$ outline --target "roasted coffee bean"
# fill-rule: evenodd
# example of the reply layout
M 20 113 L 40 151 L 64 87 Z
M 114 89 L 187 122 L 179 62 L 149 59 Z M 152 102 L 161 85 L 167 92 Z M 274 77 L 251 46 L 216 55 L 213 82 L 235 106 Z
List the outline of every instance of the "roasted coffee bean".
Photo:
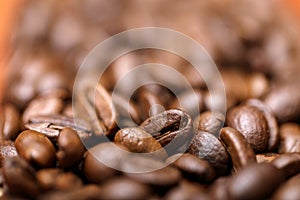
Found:
M 229 197 L 228 189 L 231 178 L 232 177 L 225 176 L 221 176 L 213 183 L 209 189 L 209 199 L 220 200 L 227 200 L 231 199 Z
M 58 163 L 59 166 L 66 169 L 71 168 L 76 166 L 80 163 L 85 151 L 85 147 L 82 143 L 80 138 L 74 130 L 70 128 L 64 128 L 60 133 L 58 137 L 57 142 L 58 149 L 56 153 L 56 156 Z
M 11 158 L 7 158 L 3 160 L 3 169 L 2 167 L 5 184 L 7 186 L 9 194 L 10 193 L 19 196 L 23 196 L 27 197 L 34 198 L 38 195 L 39 191 L 39 190 L 36 177 L 36 173 L 34 169 L 23 159 L 20 157 L 13 157 Z
M 260 164 L 253 164 L 246 166 L 237 173 L 233 177 L 229 184 L 228 188 L 230 199 L 265 199 L 271 195 L 275 190 L 284 180 L 284 173 L 271 164 L 264 163 Z
M 285 153 L 287 154 L 283 154 L 274 159 L 271 163 L 279 169 L 280 169 L 285 173 L 286 177 L 289 177 L 294 175 L 300 172 L 300 154 L 298 153 Z
M 83 165 L 82 169 L 85 177 L 89 182 L 94 183 L 99 183 L 113 176 L 117 173 L 116 169 L 120 169 L 120 163 L 126 161 L 126 153 L 123 151 L 128 151 L 125 147 L 118 144 L 113 144 L 109 142 L 110 143 L 103 143 L 99 144 L 88 150 L 85 157 L 83 161 Z
M 280 186 L 276 191 L 272 197 L 273 200 L 281 200 L 285 199 L 286 200 L 290 200 L 299 199 L 300 193 L 299 186 L 300 188 L 300 174 L 298 174 L 291 178 Z
M 18 155 L 15 145 L 13 141 L 6 140 L 0 143 L 0 161 L 2 164 L 2 160 L 8 157 L 13 157 L 18 156 Z
M 20 126 L 20 115 L 18 110 L 11 104 L 7 104 L 3 106 L 0 115 L 0 136 L 1 140 L 14 140 L 17 136 L 19 132 Z
M 269 108 L 261 101 L 257 99 L 250 99 L 245 102 L 245 105 L 252 106 L 256 107 L 257 108 L 263 112 L 268 124 L 269 130 L 269 135 L 268 150 L 271 151 L 275 150 L 277 148 L 279 141 L 279 132 L 277 122 L 275 117 Z
M 36 131 L 44 134 L 49 138 L 53 140 L 57 140 L 57 138 L 62 129 L 66 127 L 70 127 L 75 130 L 76 130 L 80 138 L 84 139 L 89 138 L 92 134 L 92 128 L 89 124 L 82 120 L 78 118 L 74 120 L 73 118 L 61 115 L 50 115 L 46 116 L 39 116 L 33 117 L 30 119 L 28 124 L 25 124 L 25 128 Z
M 173 154 L 182 149 L 187 149 L 187 143 L 189 143 L 193 136 L 193 129 L 192 120 L 190 116 L 185 112 L 180 110 L 174 109 L 169 110 L 164 112 L 146 119 L 141 125 L 140 127 L 150 134 L 166 149 L 169 154 Z
M 300 125 L 293 123 L 285 123 L 280 126 L 279 135 L 280 133 L 280 142 L 279 153 L 298 152 L 300 153 Z
M 123 145 L 128 148 L 131 152 L 140 153 L 147 153 L 147 155 L 163 160 L 165 160 L 168 156 L 166 152 L 162 147 L 159 142 L 143 129 L 137 127 L 135 128 L 128 128 L 122 129 L 117 132 L 115 136 L 114 141 Z
M 223 127 L 225 120 L 225 118 L 223 114 L 219 112 L 215 112 L 207 111 L 205 112 L 200 114 L 194 121 L 194 128 L 200 131 L 203 131 L 208 132 L 212 134 L 217 137 L 219 136 L 219 132 L 222 127 Z
M 205 132 L 201 131 L 197 131 L 194 137 L 188 150 L 188 152 L 196 156 L 209 162 L 211 166 L 215 168 L 216 172 L 218 175 L 222 174 L 226 174 L 228 171 L 230 161 L 229 160 L 229 156 L 225 148 L 218 138 L 217 138 L 210 133 Z
M 167 163 L 169 163 L 175 167 L 182 171 L 184 176 L 192 180 L 199 182 L 211 182 L 215 177 L 215 172 L 208 162 L 204 160 L 199 158 L 196 156 L 189 153 L 186 153 L 182 154 L 176 154 L 168 158 Z
M 250 145 L 246 140 L 242 134 L 238 131 L 234 129 L 229 127 L 226 127 L 221 129 L 220 137 L 222 141 L 225 145 L 227 150 L 228 151 L 232 161 L 234 169 L 238 170 L 243 167 L 256 162 L 256 157 L 254 152 Z
M 256 107 L 250 106 L 241 105 L 228 110 L 226 122 L 229 127 L 232 127 L 239 131 L 246 139 L 253 149 L 255 153 L 263 152 L 267 149 L 269 140 L 269 129 L 268 124 L 263 111 L 262 111 Z
M 248 96 L 251 98 L 259 98 L 266 94 L 269 90 L 270 86 L 269 87 L 269 83 L 265 75 L 261 73 L 254 73 L 249 76 L 248 77 Z
M 280 154 L 276 153 L 264 153 L 262 154 L 256 154 L 256 158 L 258 163 L 268 163 L 272 161 L 277 158 Z
M 50 167 L 54 166 L 55 162 L 55 149 L 53 145 L 49 139 L 44 135 L 38 132 L 29 130 L 26 130 L 21 133 L 17 138 L 15 142 L 15 146 L 19 155 L 33 165 L 37 167 Z
M 82 187 L 82 183 L 81 179 L 71 172 L 64 172 L 61 170 L 57 168 L 49 168 L 47 169 L 42 169 L 37 172 L 36 175 L 37 180 L 40 188 L 46 191 L 49 190 L 63 190 L 61 191 L 75 190 L 81 187 Z

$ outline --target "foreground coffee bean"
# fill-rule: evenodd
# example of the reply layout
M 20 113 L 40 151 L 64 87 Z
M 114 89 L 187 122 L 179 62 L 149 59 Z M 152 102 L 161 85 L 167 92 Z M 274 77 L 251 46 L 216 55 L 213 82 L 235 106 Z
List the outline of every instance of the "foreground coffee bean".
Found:
M 19 157 L 15 157 L 11 158 L 7 158 L 3 160 L 3 169 L 2 167 L 5 184 L 8 188 L 8 192 L 14 195 L 27 197 L 34 198 L 38 195 L 39 191 L 35 171 L 25 160 Z
M 285 123 L 280 126 L 280 131 L 279 129 L 280 137 L 280 143 L 279 150 L 277 150 L 281 153 L 296 152 L 300 152 L 300 125 L 293 123 Z
M 221 129 L 220 137 L 224 144 L 225 144 L 226 148 L 229 153 L 235 170 L 238 170 L 243 167 L 256 162 L 256 158 L 252 148 L 251 147 L 242 134 L 238 131 L 234 129 L 229 127 L 226 127 Z
M 274 159 L 271 163 L 279 169 L 280 169 L 284 172 L 286 177 L 289 177 L 294 175 L 300 172 L 300 154 L 298 153 L 288 153 L 280 155 L 278 157 Z
M 0 114 L 0 136 L 2 140 L 14 140 L 17 136 L 19 132 L 20 126 L 20 115 L 18 110 L 14 106 L 10 104 L 7 104 L 2 107 L 2 109 L 3 109 Z
M 270 196 L 275 190 L 284 180 L 285 177 L 283 172 L 272 165 L 264 163 L 265 164 L 252 164 L 247 166 L 240 170 L 237 174 L 233 176 L 228 188 L 230 198 L 239 200 L 240 199 L 264 199 Z
M 188 152 L 196 156 L 209 162 L 211 166 L 213 166 L 215 169 L 218 175 L 224 174 L 228 173 L 229 163 L 229 156 L 225 148 L 221 142 L 215 136 L 210 133 L 205 132 L 201 131 L 198 131 L 195 135 L 188 150 Z
M 239 131 L 246 139 L 253 149 L 255 153 L 263 152 L 267 149 L 269 140 L 269 130 L 268 123 L 263 112 L 256 107 L 251 106 L 239 105 L 241 106 L 234 107 L 228 111 L 227 116 L 226 122 L 229 127 L 232 127 Z
M 15 142 L 15 144 L 18 154 L 26 160 L 33 165 L 37 167 L 50 167 L 54 166 L 56 158 L 55 157 L 55 149 L 53 145 L 49 139 L 44 135 L 38 132 L 29 130 L 26 130 L 21 133 L 17 138 Z
M 300 188 L 300 174 L 297 175 L 291 178 L 286 182 L 281 185 L 276 191 L 272 197 L 273 200 L 281 200 L 285 199 L 288 200 L 299 199 L 300 193 L 299 186 Z

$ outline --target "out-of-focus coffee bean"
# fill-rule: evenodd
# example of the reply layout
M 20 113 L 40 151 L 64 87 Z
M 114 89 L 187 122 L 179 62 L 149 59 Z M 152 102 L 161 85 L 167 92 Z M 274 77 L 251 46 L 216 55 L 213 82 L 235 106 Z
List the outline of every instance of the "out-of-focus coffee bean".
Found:
M 300 193 L 299 186 L 300 188 L 300 174 L 298 174 L 291 178 L 280 186 L 276 191 L 272 197 L 273 200 L 281 200 L 285 199 L 288 200 L 299 199 Z
M 300 172 L 300 154 L 298 153 L 288 153 L 280 155 L 278 157 L 274 159 L 271 163 L 279 169 L 280 169 L 284 172 L 286 177 L 289 177 L 294 175 Z
M 299 84 L 295 83 L 297 84 L 276 85 L 267 95 L 264 100 L 265 104 L 270 108 L 280 122 L 285 122 L 297 119 L 298 116 L 299 118 L 300 108 L 300 101 Z M 293 95 L 291 98 L 291 94 Z
M 261 111 L 263 112 L 268 124 L 269 130 L 269 136 L 268 149 L 269 151 L 273 151 L 277 148 L 279 141 L 279 132 L 277 122 L 275 117 L 269 108 L 261 101 L 257 99 L 250 99 L 245 102 L 245 105 L 252 106 L 257 108 Z
M 258 163 L 268 163 L 272 161 L 280 155 L 281 154 L 275 153 L 263 153 L 261 154 L 256 154 L 256 159 Z
M 226 122 L 229 127 L 232 127 L 239 131 L 246 139 L 253 149 L 255 153 L 263 152 L 267 149 L 269 140 L 269 129 L 267 121 L 263 112 L 256 107 L 250 106 L 241 105 L 228 110 Z
M 122 146 L 119 144 L 105 143 L 101 143 L 88 150 L 85 157 L 83 161 L 83 165 L 82 169 L 85 177 L 89 182 L 94 183 L 100 183 L 105 180 L 113 176 L 118 172 L 115 170 L 120 168 L 120 164 L 121 162 L 125 162 L 126 158 L 126 154 L 120 151 L 129 151 L 125 148 L 127 147 Z
M 6 140 L 0 143 L 0 163 L 2 163 L 2 160 L 8 157 L 13 157 L 18 156 L 17 149 L 16 151 L 15 145 L 13 141 Z
M 150 190 L 146 185 L 142 184 L 139 183 L 131 179 L 124 177 L 118 177 L 120 178 L 115 178 L 108 181 L 101 187 L 101 192 L 100 199 L 106 199 L 117 200 L 121 199 L 128 200 L 138 200 L 147 199 L 150 194 Z
M 44 135 L 38 132 L 29 130 L 26 130 L 21 133 L 17 138 L 15 142 L 15 146 L 19 155 L 33 165 L 37 167 L 50 167 L 54 165 L 56 160 L 55 155 L 55 149 L 53 145 L 49 139 Z
M 215 168 L 216 172 L 218 175 L 223 174 L 227 174 L 230 161 L 229 163 L 229 156 L 225 148 L 218 138 L 217 138 L 210 133 L 205 132 L 201 131 L 197 131 L 194 137 L 188 150 L 188 152 L 196 156 L 209 162 L 211 166 Z
M 63 190 L 61 191 L 75 190 L 81 187 L 82 187 L 82 183 L 81 179 L 71 172 L 64 172 L 61 170 L 57 168 L 49 168 L 47 169 L 43 169 L 39 170 L 36 174 L 37 180 L 40 188 L 46 191 L 49 190 Z
M 19 132 L 20 126 L 20 115 L 17 109 L 11 104 L 7 104 L 2 107 L 0 115 L 0 136 L 2 140 L 14 140 L 17 136 Z
M 161 144 L 148 133 L 143 129 L 137 127 L 135 128 L 127 128 L 119 130 L 116 134 L 114 140 L 115 142 L 120 143 L 126 147 L 131 151 L 137 153 L 148 153 L 147 155 L 163 160 L 165 160 L 168 156 L 166 152 L 162 147 Z
M 229 183 L 231 177 L 225 176 L 221 176 L 213 183 L 209 189 L 209 195 L 210 199 L 219 200 L 227 200 L 231 199 L 229 197 L 228 189 Z
M 215 172 L 208 162 L 204 160 L 199 158 L 196 156 L 189 153 L 186 153 L 182 154 L 176 154 L 168 158 L 167 162 L 182 171 L 184 176 L 192 180 L 199 182 L 211 182 L 215 177 Z
M 243 167 L 256 162 L 256 157 L 254 152 L 250 145 L 246 140 L 242 134 L 238 131 L 234 129 L 229 127 L 226 127 L 221 129 L 220 137 L 224 144 L 225 144 L 227 151 L 228 151 L 232 161 L 234 169 L 238 170 Z
M 185 112 L 180 110 L 172 109 L 151 117 L 147 119 L 142 123 L 140 127 L 153 136 L 166 150 L 169 154 L 173 154 L 182 149 L 186 149 L 188 144 L 191 140 L 193 136 L 193 126 L 191 117 Z
M 280 138 L 280 142 L 279 153 L 298 152 L 299 154 L 300 150 L 300 125 L 293 123 L 285 123 L 280 126 L 279 132 Z
M 59 166 L 66 169 L 71 168 L 77 166 L 80 162 L 84 154 L 85 150 L 85 148 L 80 138 L 77 134 L 73 129 L 67 127 L 62 130 L 59 135 L 57 141 L 58 150 L 57 151 L 56 156 Z
M 207 195 L 207 191 L 205 191 L 205 188 L 200 185 L 195 184 L 197 183 L 192 183 L 185 181 L 181 181 L 181 183 L 180 184 L 169 191 L 164 198 L 164 199 L 169 200 L 173 200 L 192 199 L 197 199 L 201 200 L 202 199 L 208 199 Z
M 225 118 L 223 114 L 219 112 L 215 112 L 207 111 L 205 112 L 200 114 L 194 121 L 194 128 L 200 131 L 204 131 L 212 134 L 217 137 L 219 136 L 219 132 L 222 127 L 223 127 L 225 120 Z
M 25 196 L 27 197 L 34 198 L 38 195 L 39 191 L 38 184 L 37 185 L 36 173 L 34 169 L 23 159 L 19 157 L 14 157 L 10 158 L 7 158 L 3 160 L 3 169 L 2 167 L 5 183 L 6 187 L 7 186 L 9 194 L 10 193 L 19 196 Z
M 266 77 L 261 73 L 253 73 L 255 74 L 251 74 L 248 78 L 248 94 L 250 98 L 259 98 L 263 96 L 269 89 L 269 83 Z
M 264 199 L 270 196 L 274 191 L 284 180 L 284 173 L 271 164 L 263 163 L 261 164 L 253 164 L 246 166 L 242 169 L 235 175 L 233 177 L 229 185 L 228 192 L 229 190 L 229 195 L 231 199 Z

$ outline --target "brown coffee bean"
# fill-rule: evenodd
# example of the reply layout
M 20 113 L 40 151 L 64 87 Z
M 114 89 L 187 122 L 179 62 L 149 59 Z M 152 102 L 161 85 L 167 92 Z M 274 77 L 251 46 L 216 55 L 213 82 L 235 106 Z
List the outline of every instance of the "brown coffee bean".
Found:
M 250 99 L 245 102 L 245 105 L 252 106 L 253 106 L 257 108 L 263 112 L 268 124 L 269 130 L 269 136 L 268 149 L 269 151 L 273 151 L 277 148 L 279 141 L 279 132 L 277 122 L 275 117 L 269 108 L 261 101 L 257 99 Z
M 235 175 L 233 177 L 230 183 L 228 188 L 230 199 L 264 199 L 271 195 L 274 191 L 284 180 L 284 176 L 283 172 L 272 165 L 265 163 L 260 164 L 253 164 L 246 166 L 242 169 Z
M 225 174 L 228 172 L 229 164 L 229 156 L 225 148 L 221 142 L 214 136 L 210 133 L 205 132 L 201 131 L 197 131 L 195 135 L 188 150 L 188 152 L 196 156 L 209 162 L 211 166 L 215 168 L 216 172 L 219 176 L 221 174 Z
M 256 154 L 256 158 L 258 163 L 268 163 L 272 161 L 277 158 L 280 154 L 276 153 L 264 153 L 262 154 Z
M 125 177 L 118 177 L 120 178 L 115 178 L 108 181 L 101 187 L 101 192 L 100 199 L 106 199 L 117 200 L 121 199 L 128 200 L 141 200 L 146 199 L 150 195 L 150 191 L 148 187 L 133 180 Z
M 210 198 L 208 199 L 221 200 L 230 200 L 228 189 L 231 178 L 232 177 L 226 176 L 222 176 L 215 180 L 214 182 L 211 186 L 210 188 L 209 195 Z
M 280 155 L 278 157 L 274 159 L 271 163 L 279 169 L 280 169 L 285 173 L 286 177 L 289 177 L 294 175 L 300 172 L 300 154 L 298 153 L 288 153 Z
M 219 112 L 215 112 L 207 111 L 205 112 L 200 114 L 194 121 L 194 128 L 200 131 L 203 131 L 208 132 L 212 134 L 217 137 L 219 136 L 219 132 L 222 127 L 223 127 L 225 120 L 225 118 L 223 114 Z
M 57 141 L 58 151 L 57 149 L 56 156 L 57 160 L 60 167 L 67 169 L 74 167 L 75 167 L 80 163 L 85 151 L 85 148 L 80 138 L 77 134 L 73 129 L 67 127 L 62 130 L 59 135 Z
M 280 138 L 280 142 L 279 153 L 283 153 L 300 152 L 300 125 L 293 123 L 285 123 L 280 126 L 279 132 Z
M 125 128 L 118 131 L 115 136 L 114 141 L 123 145 L 128 148 L 131 152 L 140 153 L 147 153 L 147 155 L 163 160 L 165 160 L 168 156 L 166 152 L 162 147 L 159 142 L 143 129 L 141 128 L 135 127 L 137 128 Z
M 18 154 L 26 160 L 33 165 L 37 167 L 50 167 L 54 165 L 55 163 L 55 149 L 53 145 L 49 139 L 44 135 L 38 132 L 29 130 L 26 130 L 21 133 L 17 138 L 15 142 L 15 144 Z
M 15 145 L 13 141 L 6 140 L 0 143 L 0 160 L 1 164 L 0 165 L 2 164 L 2 160 L 8 157 L 13 157 L 18 156 L 17 149 L 16 151 Z
M 169 154 L 173 154 L 182 149 L 187 149 L 187 143 L 189 143 L 193 136 L 193 129 L 192 120 L 190 116 L 186 112 L 176 109 L 172 109 L 151 117 L 146 120 L 142 123 L 140 127 L 153 136 L 166 150 Z
M 14 140 L 17 136 L 19 132 L 20 126 L 20 115 L 17 109 L 11 104 L 5 104 L 2 108 L 0 115 L 0 136 L 2 140 Z
M 299 186 L 300 188 L 300 174 L 297 175 L 291 178 L 280 186 L 276 191 L 272 197 L 273 200 L 281 200 L 285 199 L 288 200 L 299 199 L 300 193 Z
M 183 172 L 183 174 L 186 178 L 199 182 L 211 182 L 215 177 L 215 172 L 208 162 L 204 160 L 199 158 L 196 156 L 189 153 L 185 153 L 183 154 L 176 154 L 168 158 L 167 163 L 169 163 Z
M 227 118 L 226 122 L 229 127 L 232 127 L 239 131 L 246 139 L 253 149 L 255 153 L 263 152 L 267 149 L 269 140 L 269 129 L 267 121 L 265 117 L 264 112 L 255 107 L 251 106 L 240 105 L 229 110 L 227 114 Z
M 8 188 L 8 192 L 14 195 L 27 197 L 34 198 L 38 195 L 39 191 L 35 171 L 25 160 L 19 157 L 10 157 L 12 158 L 7 158 L 3 160 L 3 169 L 2 167 L 5 184 Z
M 238 131 L 234 129 L 229 127 L 226 127 L 221 129 L 220 137 L 231 157 L 232 162 L 235 170 L 238 170 L 243 167 L 256 162 L 256 159 L 255 154 L 249 143 L 246 140 L 242 134 Z

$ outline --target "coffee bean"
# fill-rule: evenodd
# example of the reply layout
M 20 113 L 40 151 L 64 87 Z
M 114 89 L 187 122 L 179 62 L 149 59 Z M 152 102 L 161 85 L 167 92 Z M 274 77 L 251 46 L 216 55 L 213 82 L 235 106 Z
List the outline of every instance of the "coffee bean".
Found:
M 188 150 L 188 152 L 196 156 L 209 162 L 211 166 L 215 168 L 216 172 L 219 176 L 221 174 L 225 174 L 228 172 L 229 162 L 229 156 L 225 148 L 221 142 L 214 136 L 210 133 L 205 132 L 201 131 L 197 131 L 194 137 Z
M 300 152 L 300 125 L 292 123 L 285 123 L 280 126 L 279 135 L 280 133 L 280 142 L 279 153 L 298 152 Z
M 220 137 L 222 141 L 225 145 L 227 150 L 228 151 L 232 161 L 234 169 L 238 170 L 243 167 L 256 162 L 256 158 L 253 150 L 242 134 L 238 131 L 234 129 L 229 127 L 226 127 L 221 129 Z
M 26 160 L 33 165 L 37 167 L 50 167 L 54 165 L 55 163 L 55 150 L 53 145 L 49 139 L 44 135 L 38 132 L 29 130 L 26 130 L 21 133 L 17 138 L 15 142 L 15 144 L 18 154 Z
M 268 163 L 272 161 L 277 158 L 280 154 L 276 153 L 264 153 L 262 154 L 256 154 L 256 158 L 258 163 Z
M 215 180 L 215 181 L 211 186 L 209 191 L 209 195 L 210 199 L 219 200 L 228 200 L 230 199 L 228 189 L 231 178 L 231 177 L 226 176 L 222 176 Z
M 7 186 L 9 194 L 10 193 L 19 196 L 23 196 L 27 197 L 34 198 L 38 195 L 39 191 L 35 171 L 25 160 L 19 157 L 13 157 L 11 158 L 7 158 L 3 160 L 3 169 L 2 167 L 5 183 L 6 187 Z
M 58 149 L 56 155 L 56 156 L 59 166 L 66 169 L 71 168 L 76 166 L 80 163 L 82 158 L 85 151 L 85 148 L 76 132 L 73 129 L 69 128 L 64 128 L 60 133 L 57 140 Z
M 190 116 L 185 112 L 180 110 L 174 109 L 169 110 L 164 112 L 146 119 L 141 125 L 140 127 L 153 136 L 166 150 L 169 154 L 173 154 L 177 151 L 181 152 L 181 149 L 187 149 L 187 143 L 189 143 L 193 136 L 193 129 L 192 120 Z
M 158 141 L 151 136 L 151 135 L 140 128 L 126 128 L 118 131 L 115 136 L 114 141 L 118 143 L 120 143 L 126 147 L 131 151 L 137 153 L 148 153 L 147 155 L 163 160 L 165 160 L 168 156 L 166 152 L 162 147 Z
M 199 158 L 196 156 L 189 153 L 186 153 L 182 154 L 176 154 L 168 158 L 167 163 L 169 163 L 183 172 L 184 176 L 188 178 L 189 179 L 199 182 L 211 182 L 215 177 L 215 172 L 208 162 L 204 160 Z
M 278 157 L 274 159 L 271 163 L 272 164 L 283 171 L 285 173 L 286 177 L 289 177 L 294 175 L 300 172 L 300 154 L 298 153 L 288 153 L 280 155 Z
M 17 149 L 16 151 L 15 145 L 13 141 L 6 140 L 0 143 L 0 161 L 2 165 L 2 160 L 8 157 L 13 157 L 18 156 Z
M 16 107 L 11 104 L 7 104 L 3 106 L 0 115 L 0 134 L 1 140 L 14 140 L 17 136 L 19 132 L 20 126 L 20 116 L 19 112 L 16 108 Z
M 220 129 L 223 127 L 225 120 L 225 119 L 224 115 L 219 112 L 215 112 L 207 111 L 205 112 L 200 114 L 194 121 L 194 128 L 197 128 L 197 130 L 202 131 L 208 132 L 213 134 L 214 136 L 218 137 Z
M 300 193 L 299 186 L 300 188 L 300 174 L 298 174 L 291 178 L 280 186 L 276 191 L 272 197 L 272 199 L 276 200 L 280 200 L 287 199 L 285 200 L 299 199 Z
M 282 183 L 284 179 L 284 175 L 282 171 L 273 166 L 274 165 L 263 163 L 265 164 L 252 164 L 245 167 L 238 172 L 232 179 L 230 183 L 228 188 L 230 199 L 264 199 L 268 197 L 272 194 L 277 187 Z
M 264 114 L 261 110 L 256 107 L 250 106 L 241 105 L 228 110 L 226 122 L 229 127 L 232 127 L 239 131 L 246 139 L 253 149 L 255 153 L 263 152 L 267 149 L 269 140 L 269 129 L 267 121 Z

